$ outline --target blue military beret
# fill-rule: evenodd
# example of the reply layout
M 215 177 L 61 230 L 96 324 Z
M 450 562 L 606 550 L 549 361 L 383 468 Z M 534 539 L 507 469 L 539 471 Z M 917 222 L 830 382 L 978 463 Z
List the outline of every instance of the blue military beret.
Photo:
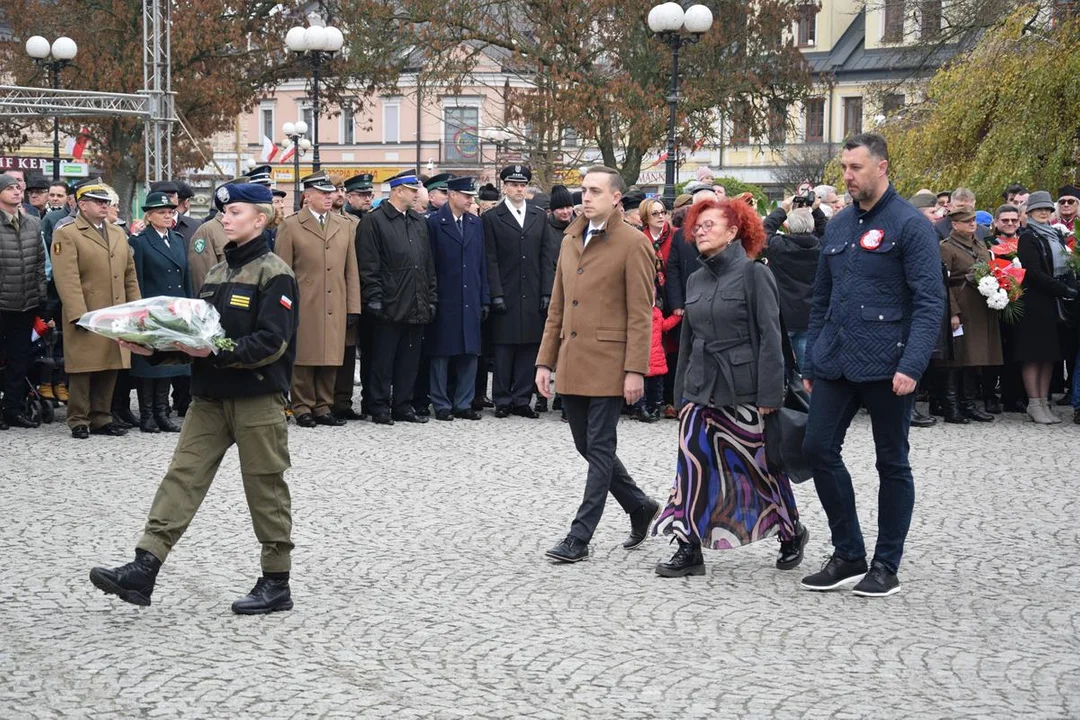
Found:
M 214 197 L 222 207 L 235 203 L 272 204 L 273 196 L 270 188 L 264 185 L 249 183 L 226 184 L 218 188 Z

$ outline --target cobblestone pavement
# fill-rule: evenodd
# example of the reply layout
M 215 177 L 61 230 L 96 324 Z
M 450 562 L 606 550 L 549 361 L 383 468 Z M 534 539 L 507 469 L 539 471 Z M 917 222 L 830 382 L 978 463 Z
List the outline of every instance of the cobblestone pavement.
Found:
M 620 548 L 628 521 L 611 502 L 586 563 L 552 566 L 541 555 L 565 533 L 582 491 L 585 463 L 574 454 L 566 427 L 552 413 L 535 422 L 519 418 L 387 427 L 355 422 L 344 428 L 290 429 L 296 549 L 293 576 L 296 610 L 267 617 L 234 617 L 228 604 L 251 587 L 259 559 L 232 453 L 194 524 L 162 570 L 151 608 L 138 609 L 101 594 L 87 580 L 91 565 L 127 562 L 176 439 L 166 435 L 71 440 L 64 425 L 1 434 L 0 718 L 228 718 L 251 717 L 537 718 L 866 717 L 1080 718 L 1079 572 L 1078 430 L 1075 426 L 1038 427 L 1013 415 L 993 425 L 912 430 L 917 503 L 898 595 L 880 601 L 799 591 L 796 583 L 829 552 L 827 525 L 811 486 L 795 490 L 812 537 L 804 567 L 787 574 L 773 569 L 775 541 L 707 555 L 707 576 L 672 580 L 653 575 L 653 565 L 673 550 L 656 538 L 631 553 Z M 623 420 L 619 452 L 642 486 L 664 499 L 674 467 L 675 422 L 647 425 Z M 860 416 L 846 444 L 869 546 L 874 538 L 876 485 L 868 420 Z

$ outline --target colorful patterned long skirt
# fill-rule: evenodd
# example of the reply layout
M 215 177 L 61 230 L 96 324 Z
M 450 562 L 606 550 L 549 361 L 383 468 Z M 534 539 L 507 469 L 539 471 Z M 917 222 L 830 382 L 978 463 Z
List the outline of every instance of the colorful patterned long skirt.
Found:
M 799 516 L 789 478 L 783 473 L 772 473 L 768 470 L 763 437 L 764 423 L 755 406 L 743 405 L 718 409 L 689 403 L 680 414 L 680 435 L 677 472 L 668 503 L 654 524 L 653 534 L 675 535 L 683 541 L 698 542 L 704 547 L 714 549 L 731 549 L 778 534 L 781 540 L 792 539 Z

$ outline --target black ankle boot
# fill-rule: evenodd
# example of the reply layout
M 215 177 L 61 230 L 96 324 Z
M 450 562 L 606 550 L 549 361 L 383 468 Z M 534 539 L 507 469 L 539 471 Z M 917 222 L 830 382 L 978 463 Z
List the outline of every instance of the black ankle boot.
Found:
M 945 383 L 945 390 L 943 398 L 943 411 L 945 422 L 955 424 L 968 424 L 970 420 L 962 414 L 960 407 L 960 386 L 961 382 L 959 369 L 951 369 L 946 372 Z
M 157 575 L 162 563 L 152 553 L 138 548 L 135 553 L 135 561 L 115 568 L 94 567 L 90 572 L 90 579 L 93 585 L 107 594 L 117 595 L 122 601 L 141 606 L 149 606 Z
M 961 394 L 960 405 L 963 416 L 976 422 L 990 422 L 994 420 L 993 416 L 978 409 L 976 401 L 976 392 L 977 380 L 973 368 L 965 368 L 961 373 Z
M 810 535 L 808 529 L 800 522 L 796 522 L 796 535 L 791 540 L 781 541 L 781 546 L 776 561 L 776 568 L 782 570 L 787 570 L 795 568 L 802 562 L 804 555 L 804 549 L 808 542 Z
M 153 416 L 154 392 L 154 380 L 146 378 L 138 378 L 136 387 L 140 413 L 139 420 L 139 427 L 142 432 L 147 433 L 158 433 L 160 430 Z
M 656 567 L 656 573 L 663 577 L 680 577 L 690 575 L 705 575 L 705 569 L 700 543 L 689 543 L 678 539 L 679 547 L 669 562 L 660 562 Z
M 283 577 L 260 577 L 249 594 L 235 601 L 232 605 L 232 612 L 239 614 L 265 614 L 270 612 L 291 610 L 293 605 L 287 572 Z
M 170 407 L 169 397 L 170 385 L 169 378 L 157 379 L 153 381 L 154 385 L 153 414 L 154 420 L 161 431 L 171 433 L 180 432 L 180 427 L 172 422 L 169 417 Z

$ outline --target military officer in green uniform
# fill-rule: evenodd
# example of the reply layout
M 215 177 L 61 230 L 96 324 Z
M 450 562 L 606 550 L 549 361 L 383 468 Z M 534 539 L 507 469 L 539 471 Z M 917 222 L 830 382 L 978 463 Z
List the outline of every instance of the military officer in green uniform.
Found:
M 296 344 L 298 290 L 292 271 L 261 240 L 263 228 L 273 216 L 271 189 L 255 184 L 229 184 L 217 190 L 226 235 L 225 260 L 211 269 L 199 294 L 221 314 L 223 328 L 236 347 L 211 356 L 208 351 L 178 346 L 175 353 L 155 353 L 143 346 L 122 342 L 123 347 L 154 362 L 192 362 L 192 402 L 169 468 L 156 493 L 143 534 L 136 546 L 135 561 L 116 568 L 95 567 L 89 574 L 92 584 L 133 604 L 149 606 L 159 567 L 188 527 L 203 500 L 229 447 L 237 445 L 243 484 L 256 536 L 262 544 L 262 574 L 249 594 L 233 603 L 232 610 L 239 614 L 261 614 L 293 608 L 289 585 L 291 542 L 291 500 L 283 472 L 290 467 L 284 395 L 290 387 Z

